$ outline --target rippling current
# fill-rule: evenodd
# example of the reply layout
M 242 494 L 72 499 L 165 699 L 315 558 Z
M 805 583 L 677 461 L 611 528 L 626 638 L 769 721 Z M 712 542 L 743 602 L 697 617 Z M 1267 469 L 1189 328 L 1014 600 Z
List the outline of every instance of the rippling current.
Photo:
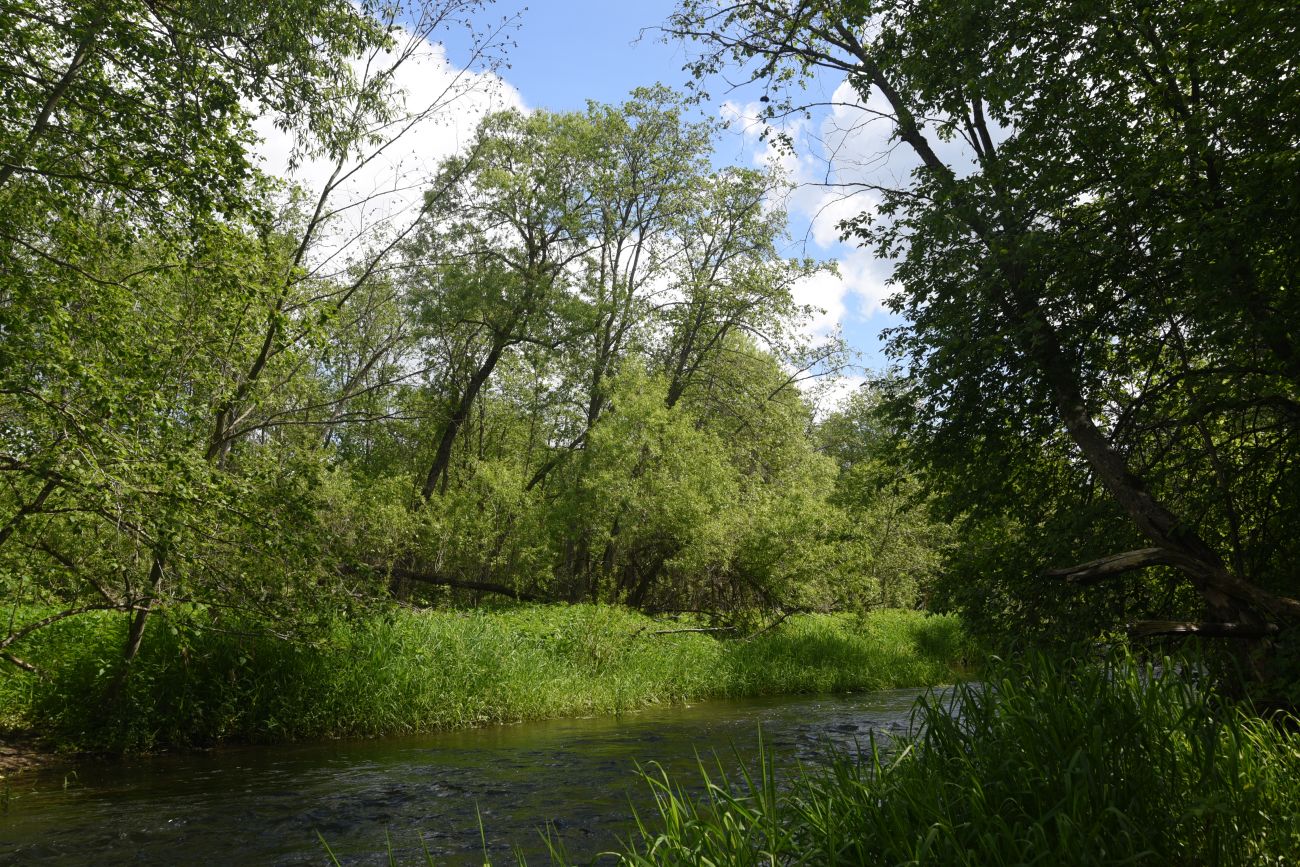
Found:
M 643 816 L 650 802 L 647 788 L 635 776 L 636 764 L 659 763 L 683 781 L 694 781 L 696 754 L 711 763 L 716 752 L 725 768 L 738 768 L 737 755 L 754 762 L 760 734 L 781 769 L 817 761 L 827 741 L 851 750 L 872 732 L 886 736 L 907 730 L 915 689 L 843 696 L 771 698 L 704 702 L 684 707 L 655 708 L 618 717 L 559 720 L 379 740 L 236 748 L 48 769 L 17 778 L 0 796 L 0 864 L 286 865 L 327 863 L 319 833 L 343 864 L 387 863 L 387 838 L 399 863 L 424 863 L 423 845 L 438 864 L 483 864 L 485 849 L 495 865 L 513 864 L 520 852 L 533 864 L 549 863 L 542 831 L 548 826 L 574 860 L 591 861 L 629 835 L 635 807 Z

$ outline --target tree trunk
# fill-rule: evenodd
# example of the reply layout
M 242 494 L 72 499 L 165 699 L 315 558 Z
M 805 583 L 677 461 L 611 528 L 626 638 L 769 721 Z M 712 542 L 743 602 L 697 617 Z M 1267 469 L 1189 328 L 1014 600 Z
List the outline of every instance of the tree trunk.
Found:
M 434 458 L 422 490 L 423 499 L 431 499 L 440 482 L 444 482 L 450 463 L 452 451 L 458 433 L 468 418 L 477 395 L 492 373 L 507 345 L 503 340 L 497 340 L 493 345 L 487 357 L 472 376 L 442 432 Z
M 111 708 L 116 705 L 129 678 L 133 662 L 141 648 L 147 622 L 151 613 L 154 600 L 161 585 L 165 569 L 165 561 L 162 555 L 155 553 L 150 569 L 148 596 L 141 602 L 137 603 L 123 650 L 123 654 L 119 671 L 107 688 L 104 700 L 105 707 Z
M 1216 552 L 1187 524 L 1181 521 L 1149 491 L 1143 479 L 1131 471 L 1124 456 L 1119 453 L 1097 427 L 1086 406 L 1075 371 L 1064 357 L 1055 329 L 1050 325 L 1036 298 L 1032 298 L 1011 279 L 1014 304 L 1012 311 L 1029 327 L 1021 348 L 1044 375 L 1054 398 L 1059 417 L 1096 476 L 1142 534 L 1167 554 L 1169 563 L 1186 574 L 1206 602 L 1209 620 L 1258 626 L 1265 622 L 1267 612 L 1300 618 L 1300 601 L 1275 596 L 1232 575 Z

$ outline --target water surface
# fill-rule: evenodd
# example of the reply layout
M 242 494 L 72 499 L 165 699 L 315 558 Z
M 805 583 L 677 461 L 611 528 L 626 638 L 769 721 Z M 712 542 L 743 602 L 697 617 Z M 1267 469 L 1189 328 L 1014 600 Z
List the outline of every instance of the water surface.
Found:
M 783 769 L 815 761 L 827 740 L 851 749 L 873 732 L 887 735 L 905 730 L 917 690 L 897 690 L 847 696 L 791 697 L 704 702 L 684 707 L 660 707 L 618 717 L 558 720 L 377 740 L 238 748 L 79 765 L 75 773 L 50 768 L 19 778 L 0 804 L 0 864 L 287 865 L 326 863 L 318 831 L 344 864 L 386 863 L 386 831 L 401 863 L 423 862 L 422 843 L 440 864 L 483 864 L 478 814 L 485 830 L 487 854 L 495 864 L 513 864 L 518 849 L 534 864 L 549 863 L 539 829 L 549 824 L 570 855 L 588 862 L 629 834 L 634 803 L 639 811 L 650 804 L 646 788 L 634 775 L 635 764 L 656 762 L 685 779 L 694 779 L 695 757 L 720 753 L 727 768 L 738 767 L 734 755 L 755 756 L 760 733 Z

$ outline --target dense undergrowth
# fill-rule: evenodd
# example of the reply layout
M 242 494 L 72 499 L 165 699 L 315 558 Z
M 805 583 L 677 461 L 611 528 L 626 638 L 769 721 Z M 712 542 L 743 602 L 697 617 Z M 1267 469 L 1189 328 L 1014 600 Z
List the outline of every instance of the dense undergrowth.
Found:
M 760 759 L 750 775 L 728 781 L 715 773 L 703 798 L 686 797 L 677 783 L 660 775 L 645 776 L 656 795 L 658 816 L 645 818 L 622 858 L 628 864 L 862 864 L 997 865 L 1193 864 L 1202 865 L 1289 864 L 1300 860 L 1300 743 L 1290 719 L 1261 719 L 1219 702 L 1167 661 L 1159 669 L 1125 660 L 1061 668 L 1041 658 L 994 670 L 985 682 L 959 685 L 953 692 L 921 699 L 916 709 L 917 736 L 882 752 L 875 743 L 862 756 L 835 756 L 823 767 L 806 771 L 789 788 L 774 785 L 771 758 Z
M 574 715 L 611 714 L 656 703 L 713 697 L 886 688 L 951 682 L 967 648 L 956 619 L 903 611 L 880 611 L 867 616 L 800 616 L 747 640 L 688 632 L 659 633 L 691 624 L 664 624 L 620 607 L 576 605 L 515 607 L 491 611 L 394 611 L 367 619 L 337 622 L 325 639 L 313 646 L 215 628 L 201 616 L 154 618 L 122 694 L 109 706 L 103 701 L 115 672 L 127 624 L 119 614 L 70 619 L 40 632 L 19 649 L 22 657 L 46 670 L 45 678 L 10 668 L 0 674 L 0 726 L 35 731 L 53 746 L 65 749 L 116 751 L 207 745 L 223 741 L 268 742 L 340 736 L 367 736 Z

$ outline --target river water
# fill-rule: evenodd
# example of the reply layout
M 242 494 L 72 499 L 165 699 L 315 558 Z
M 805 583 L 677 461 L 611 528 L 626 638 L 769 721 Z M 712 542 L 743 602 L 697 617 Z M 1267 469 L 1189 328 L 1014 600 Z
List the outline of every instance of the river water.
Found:
M 422 845 L 438 864 L 483 864 L 485 852 L 494 864 L 513 864 L 520 852 L 533 864 L 549 863 L 541 830 L 549 824 L 571 858 L 588 862 L 629 835 L 634 807 L 643 815 L 650 802 L 647 787 L 635 777 L 636 764 L 658 763 L 682 780 L 697 780 L 696 755 L 735 770 L 738 755 L 754 761 L 760 735 L 781 769 L 815 762 L 828 741 L 851 750 L 873 732 L 886 736 L 907 730 L 915 689 L 843 696 L 791 697 L 704 702 L 684 707 L 660 707 L 618 717 L 558 720 L 377 740 L 238 748 L 78 765 L 74 772 L 52 768 L 21 776 L 0 794 L 0 864 L 285 865 L 328 863 L 318 833 L 344 864 L 386 863 L 387 838 L 400 863 L 424 863 Z

